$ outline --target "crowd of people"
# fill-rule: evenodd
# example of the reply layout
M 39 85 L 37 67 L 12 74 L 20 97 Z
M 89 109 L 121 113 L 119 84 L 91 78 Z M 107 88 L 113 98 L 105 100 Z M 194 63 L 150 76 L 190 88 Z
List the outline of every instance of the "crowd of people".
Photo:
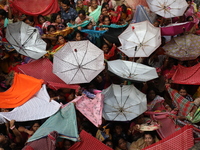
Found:
M 200 104 L 198 97 L 194 96 L 199 94 L 198 85 L 181 85 L 173 83 L 172 78 L 179 64 L 189 68 L 199 63 L 199 58 L 187 61 L 181 61 L 173 58 L 165 54 L 163 46 L 173 38 L 169 36 L 162 37 L 162 43 L 149 57 L 143 58 L 132 58 L 127 56 L 117 48 L 118 43 L 114 43 L 102 36 L 96 37 L 82 31 L 86 29 L 100 31 L 110 31 L 112 26 L 126 28 L 132 21 L 136 11 L 130 7 L 126 2 L 111 0 L 79 0 L 75 1 L 71 0 L 62 0 L 58 1 L 60 7 L 60 11 L 46 16 L 39 15 L 36 17 L 23 14 L 14 14 L 11 6 L 6 1 L 2 0 L 0 7 L 0 35 L 1 39 L 0 58 L 0 91 L 4 92 L 12 86 L 13 73 L 17 65 L 21 65 L 36 61 L 29 57 L 20 54 L 10 45 L 6 47 L 4 43 L 8 42 L 6 39 L 6 29 L 7 25 L 18 21 L 22 21 L 27 24 L 38 29 L 42 39 L 47 43 L 46 49 L 47 53 L 44 57 L 52 61 L 53 55 L 58 51 L 69 41 L 75 41 L 88 40 L 100 48 L 104 52 L 105 68 L 96 78 L 89 83 L 85 84 L 80 84 L 81 87 L 78 92 L 72 89 L 66 89 L 62 88 L 56 91 L 48 87 L 48 93 L 51 99 L 63 104 L 69 103 L 77 96 L 94 94 L 92 89 L 103 90 L 110 86 L 112 83 L 117 84 L 131 85 L 132 84 L 142 92 L 146 94 L 148 111 L 167 112 L 175 112 L 175 118 L 184 121 L 189 117 L 193 117 Z M 85 117 L 81 113 L 77 111 L 77 115 L 78 131 L 84 130 L 92 135 L 111 148 L 117 150 L 135 150 L 142 149 L 154 143 L 158 142 L 162 138 L 154 131 L 143 131 L 139 129 L 141 125 L 151 122 L 150 116 L 146 114 L 142 114 L 136 118 L 130 121 L 123 122 L 107 121 L 103 119 L 102 125 L 97 128 Z M 22 122 L 9 121 L 5 124 L 0 124 L 0 150 L 21 150 L 24 146 L 28 138 L 31 137 L 46 119 L 41 120 Z M 140 82 L 136 82 L 120 78 L 110 73 L 106 65 L 106 61 L 119 59 L 141 63 L 156 68 L 158 78 L 144 83 Z M 188 6 L 183 16 L 176 17 L 169 19 L 156 15 L 153 25 L 156 27 L 163 27 L 172 23 L 191 22 L 195 23 L 191 30 L 181 34 L 191 34 L 200 35 L 200 26 L 199 19 L 197 15 L 198 9 L 197 5 L 191 0 L 187 0 Z M 188 117 L 177 115 L 179 110 L 173 102 L 166 88 L 166 84 L 176 90 L 182 96 L 192 103 L 194 103 L 194 107 L 191 111 Z M 68 150 L 75 142 L 65 139 L 56 143 L 56 150 Z M 12 111 L 12 109 L 1 108 L 0 112 L 7 112 Z M 67 34 L 58 34 L 68 30 Z M 100 138 L 103 131 L 105 138 Z M 114 31 L 120 30 L 117 27 Z

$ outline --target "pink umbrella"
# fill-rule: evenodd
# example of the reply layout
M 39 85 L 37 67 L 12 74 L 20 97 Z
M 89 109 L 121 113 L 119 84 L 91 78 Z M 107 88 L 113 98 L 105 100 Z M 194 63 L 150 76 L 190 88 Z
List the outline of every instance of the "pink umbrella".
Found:
M 94 99 L 91 99 L 84 95 L 85 96 L 80 96 L 73 100 L 76 104 L 76 108 L 89 120 L 97 127 L 102 124 L 102 117 L 103 101 L 103 95 L 100 93 L 98 93 Z
M 172 36 L 177 35 L 190 30 L 195 24 L 196 23 L 190 22 L 185 22 L 183 23 L 177 23 L 171 24 L 165 27 L 161 27 L 161 35 L 164 36 Z

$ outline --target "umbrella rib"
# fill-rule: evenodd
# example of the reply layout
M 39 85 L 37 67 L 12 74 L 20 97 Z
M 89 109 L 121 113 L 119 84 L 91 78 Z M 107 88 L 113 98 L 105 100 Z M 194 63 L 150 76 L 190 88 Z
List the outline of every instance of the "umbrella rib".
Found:
M 78 68 L 75 68 L 71 69 L 59 72 L 60 73 L 68 72 L 69 71 L 76 70 Z
M 53 56 L 56 57 L 62 61 L 68 63 L 73 66 L 77 67 L 77 65 L 75 65 L 62 59 L 61 59 L 55 55 Z
M 81 68 L 80 70 L 82 73 L 86 81 L 87 81 L 87 79 L 85 75 L 82 70 Z
M 123 109 L 125 105 L 130 95 L 128 95 L 123 105 Z
M 95 60 L 102 54 L 98 54 L 100 55 L 98 56 L 94 59 L 93 59 L 90 61 L 82 65 L 83 66 L 84 66 L 93 61 Z
M 10 37 L 11 35 L 13 39 L 18 45 L 20 45 L 15 39 L 11 33 L 9 31 Z M 18 46 L 18 48 L 19 47 L 21 46 Z M 11 43 L 11 45 L 12 45 L 12 44 Z
M 126 119 L 127 120 L 128 120 L 125 114 L 124 113 L 123 111 L 122 113 Z
M 76 72 L 70 82 L 74 79 L 80 68 L 78 68 Z
M 114 95 L 116 101 L 118 105 L 118 107 L 120 107 L 119 102 L 117 100 L 116 96 Z
M 34 29 L 33 31 L 26 40 L 22 45 L 23 46 L 31 39 L 33 34 L 36 33 L 37 29 Z
M 88 50 L 89 42 L 87 42 L 87 46 L 85 47 L 87 47 L 83 57 L 81 61 L 81 65 L 85 57 Z

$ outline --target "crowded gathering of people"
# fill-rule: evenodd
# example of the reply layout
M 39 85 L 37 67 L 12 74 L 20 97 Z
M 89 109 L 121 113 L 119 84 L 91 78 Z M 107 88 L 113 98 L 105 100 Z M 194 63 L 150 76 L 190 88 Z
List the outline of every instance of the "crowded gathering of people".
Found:
M 166 18 L 154 13 L 145 5 L 144 10 L 148 13 L 154 27 L 159 28 L 165 27 L 174 23 L 187 23 L 191 21 L 192 25 L 189 30 L 183 29 L 182 33 L 171 36 L 161 36 L 161 45 L 148 57 L 129 57 L 119 49 L 120 43 L 117 37 L 131 24 L 135 24 L 136 8 L 131 7 L 126 1 L 112 0 L 55 0 L 59 7 L 58 11 L 45 16 L 41 15 L 29 15 L 17 12 L 12 4 L 13 0 L 1 0 L 0 4 L 0 83 L 0 94 L 7 91 L 12 86 L 15 73 L 17 72 L 17 67 L 32 63 L 37 60 L 19 53 L 7 39 L 7 26 L 21 21 L 32 27 L 37 29 L 42 39 L 46 44 L 46 54 L 39 59 L 48 59 L 53 63 L 54 54 L 70 41 L 81 41 L 88 40 L 102 50 L 104 57 L 104 63 L 105 69 L 94 78 L 91 82 L 80 84 L 78 90 L 67 88 L 60 88 L 56 90 L 47 86 L 47 91 L 52 102 L 54 100 L 63 105 L 68 104 L 78 96 L 86 96 L 92 99 L 100 92 L 113 84 L 122 85 L 133 85 L 140 91 L 146 95 L 146 112 L 139 114 L 135 119 L 124 121 L 110 121 L 102 117 L 102 124 L 97 127 L 88 120 L 83 114 L 76 110 L 78 133 L 84 130 L 103 143 L 112 149 L 117 150 L 138 150 L 143 149 L 163 139 L 156 130 L 163 126 L 154 120 L 149 112 L 161 113 L 163 112 L 170 113 L 170 118 L 174 123 L 178 120 L 184 123 L 194 124 L 195 128 L 199 126 L 200 119 L 194 123 L 192 122 L 195 117 L 198 118 L 199 107 L 200 103 L 200 95 L 199 84 L 192 84 L 193 80 L 187 84 L 175 84 L 172 78 L 180 66 L 187 67 L 197 66 L 199 62 L 200 49 L 195 59 L 177 59 L 167 54 L 164 48 L 173 38 L 191 34 L 198 36 L 200 35 L 200 15 L 198 3 L 192 0 L 186 0 L 188 5 L 182 16 Z M 0 124 L 0 150 L 21 150 L 26 144 L 28 140 L 40 127 L 48 118 L 37 120 L 20 122 L 13 120 L 7 120 L 6 123 Z M 145 82 L 140 82 L 122 78 L 108 71 L 108 66 L 106 62 L 119 59 L 134 62 L 155 68 L 158 77 L 152 80 Z M 184 105 L 188 104 L 192 106 L 188 113 L 184 116 L 179 114 L 186 106 L 178 107 L 170 93 L 170 89 L 174 90 L 186 101 Z M 77 142 L 67 139 L 62 139 L 55 142 L 55 150 L 68 150 Z M 4 113 L 11 112 L 14 108 L 2 108 L 0 102 L 0 113 Z M 150 126 L 156 129 L 142 130 L 142 126 Z M 198 74 L 198 68 L 193 74 Z M 33 70 L 35 73 L 39 70 Z M 199 49 L 199 45 L 195 48 Z M 183 125 L 176 129 L 180 129 Z M 192 77 L 188 76 L 187 79 Z

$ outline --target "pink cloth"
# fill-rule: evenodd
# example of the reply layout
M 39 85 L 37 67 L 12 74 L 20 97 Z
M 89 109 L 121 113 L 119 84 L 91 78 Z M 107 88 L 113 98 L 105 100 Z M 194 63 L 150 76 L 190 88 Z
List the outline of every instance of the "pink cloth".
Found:
M 191 125 L 186 125 L 181 129 L 177 131 L 171 135 L 164 139 L 145 148 L 142 150 L 187 150 L 193 146 L 194 144 L 193 134 L 192 130 L 193 130 Z
M 80 96 L 73 100 L 76 104 L 76 108 L 89 120 L 97 127 L 102 124 L 102 117 L 103 101 L 103 95 L 100 93 L 98 93 L 95 97 L 94 99 L 91 99 L 86 96 Z
M 76 142 L 73 146 L 68 149 L 70 150 L 112 150 L 111 148 L 107 146 L 97 139 L 85 131 L 83 129 L 80 134 L 80 142 Z

